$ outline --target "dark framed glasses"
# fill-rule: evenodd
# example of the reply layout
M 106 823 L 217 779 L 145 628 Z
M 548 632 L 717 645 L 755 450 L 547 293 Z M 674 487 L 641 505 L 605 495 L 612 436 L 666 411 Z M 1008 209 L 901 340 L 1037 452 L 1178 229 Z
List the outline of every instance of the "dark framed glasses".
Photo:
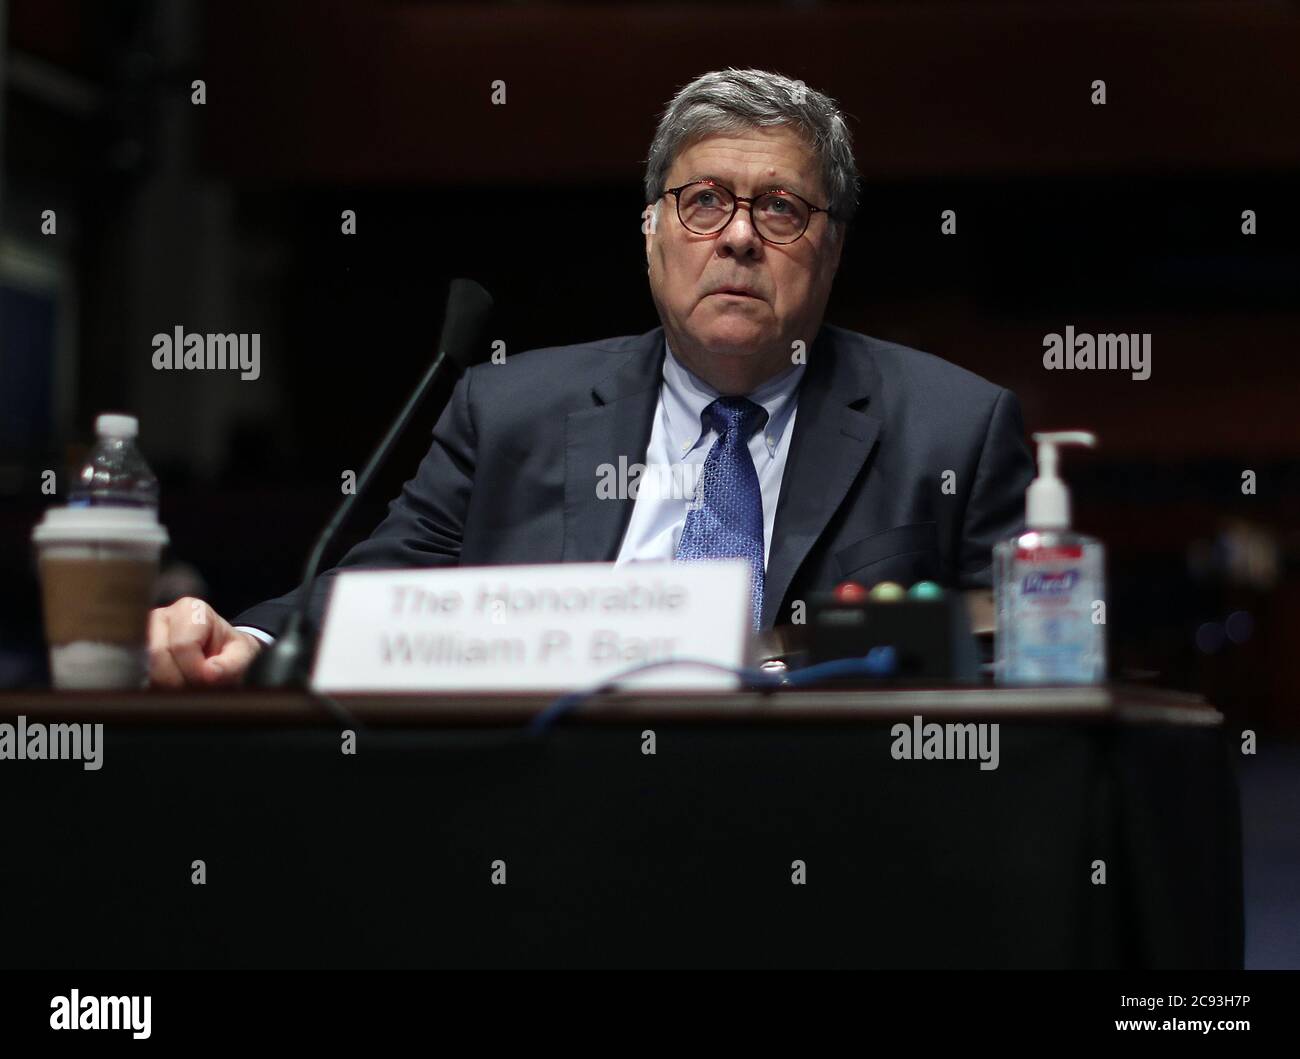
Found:
M 678 217 L 684 227 L 693 234 L 710 235 L 723 231 L 734 217 L 741 203 L 749 204 L 754 231 L 765 241 L 777 245 L 790 244 L 804 235 L 815 213 L 830 213 L 829 209 L 815 206 L 795 193 L 781 189 L 772 190 L 754 197 L 739 196 L 714 180 L 697 180 L 662 192 L 675 196 Z

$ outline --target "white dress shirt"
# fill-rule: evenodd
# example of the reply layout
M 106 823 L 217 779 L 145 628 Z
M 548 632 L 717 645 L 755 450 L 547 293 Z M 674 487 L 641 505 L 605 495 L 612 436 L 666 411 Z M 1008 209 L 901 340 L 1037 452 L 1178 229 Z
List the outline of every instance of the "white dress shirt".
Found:
M 629 562 L 672 559 L 686 521 L 688 504 L 709 451 L 719 434 L 702 423 L 703 410 L 721 394 L 681 365 L 666 342 L 663 377 L 644 464 L 646 470 L 639 483 L 633 511 L 616 560 L 619 565 Z M 798 390 L 806 365 L 793 363 L 790 368 L 745 396 L 769 413 L 764 429 L 756 432 L 748 443 L 762 494 L 765 566 L 769 557 L 776 510 L 798 403 Z

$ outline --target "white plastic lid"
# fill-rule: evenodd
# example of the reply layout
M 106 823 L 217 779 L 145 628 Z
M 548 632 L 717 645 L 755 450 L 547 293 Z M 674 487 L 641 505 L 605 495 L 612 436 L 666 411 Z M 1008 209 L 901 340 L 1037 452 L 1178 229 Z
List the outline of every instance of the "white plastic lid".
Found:
M 1032 436 L 1038 447 L 1038 476 L 1032 480 L 1026 492 L 1026 525 L 1029 530 L 1067 530 L 1071 524 L 1070 496 L 1064 481 L 1058 476 L 1058 450 L 1061 446 L 1076 445 L 1092 448 L 1096 446 L 1096 436 L 1086 431 L 1035 432 Z
M 116 543 L 150 545 L 161 548 L 169 542 L 167 531 L 158 521 L 155 512 L 148 508 L 100 506 L 54 507 L 47 509 L 43 518 L 33 530 L 32 541 L 38 544 Z
M 107 437 L 123 439 L 133 438 L 138 435 L 139 426 L 138 417 L 122 414 L 110 414 L 100 414 L 96 419 L 95 424 L 96 434 L 102 437 Z

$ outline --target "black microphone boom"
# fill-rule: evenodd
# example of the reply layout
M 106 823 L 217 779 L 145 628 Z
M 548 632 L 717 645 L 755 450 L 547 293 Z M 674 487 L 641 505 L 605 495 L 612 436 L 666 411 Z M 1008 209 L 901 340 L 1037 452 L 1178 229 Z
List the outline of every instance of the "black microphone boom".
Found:
M 245 683 L 260 688 L 299 687 L 307 684 L 313 644 L 307 625 L 311 589 L 326 551 L 357 502 L 426 397 L 446 360 L 460 371 L 487 359 L 486 326 L 493 302 L 487 291 L 474 281 L 458 277 L 451 282 L 443 325 L 435 359 L 356 479 L 354 491 L 346 495 L 316 541 L 305 566 L 297 606 L 275 642 L 261 651 L 249 669 Z

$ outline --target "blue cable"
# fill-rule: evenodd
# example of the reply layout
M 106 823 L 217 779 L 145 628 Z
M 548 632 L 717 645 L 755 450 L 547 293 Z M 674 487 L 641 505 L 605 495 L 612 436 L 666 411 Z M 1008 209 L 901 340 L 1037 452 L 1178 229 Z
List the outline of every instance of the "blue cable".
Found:
M 813 685 L 825 679 L 848 676 L 865 676 L 883 678 L 895 675 L 897 668 L 897 652 L 893 646 L 882 645 L 871 648 L 865 656 L 832 660 L 785 674 L 784 685 L 792 687 L 801 687 Z
M 807 687 L 829 678 L 860 676 L 879 678 L 893 676 L 897 668 L 897 654 L 893 646 L 874 646 L 865 656 L 833 660 L 802 669 L 778 674 L 755 668 L 729 666 L 700 659 L 672 658 L 637 664 L 616 673 L 596 686 L 560 696 L 529 722 L 529 733 L 540 736 L 555 723 L 589 698 L 615 690 L 619 682 L 629 676 L 652 669 L 681 666 L 695 666 L 733 674 L 740 679 L 742 687 L 748 690 L 773 690 L 780 687 Z

